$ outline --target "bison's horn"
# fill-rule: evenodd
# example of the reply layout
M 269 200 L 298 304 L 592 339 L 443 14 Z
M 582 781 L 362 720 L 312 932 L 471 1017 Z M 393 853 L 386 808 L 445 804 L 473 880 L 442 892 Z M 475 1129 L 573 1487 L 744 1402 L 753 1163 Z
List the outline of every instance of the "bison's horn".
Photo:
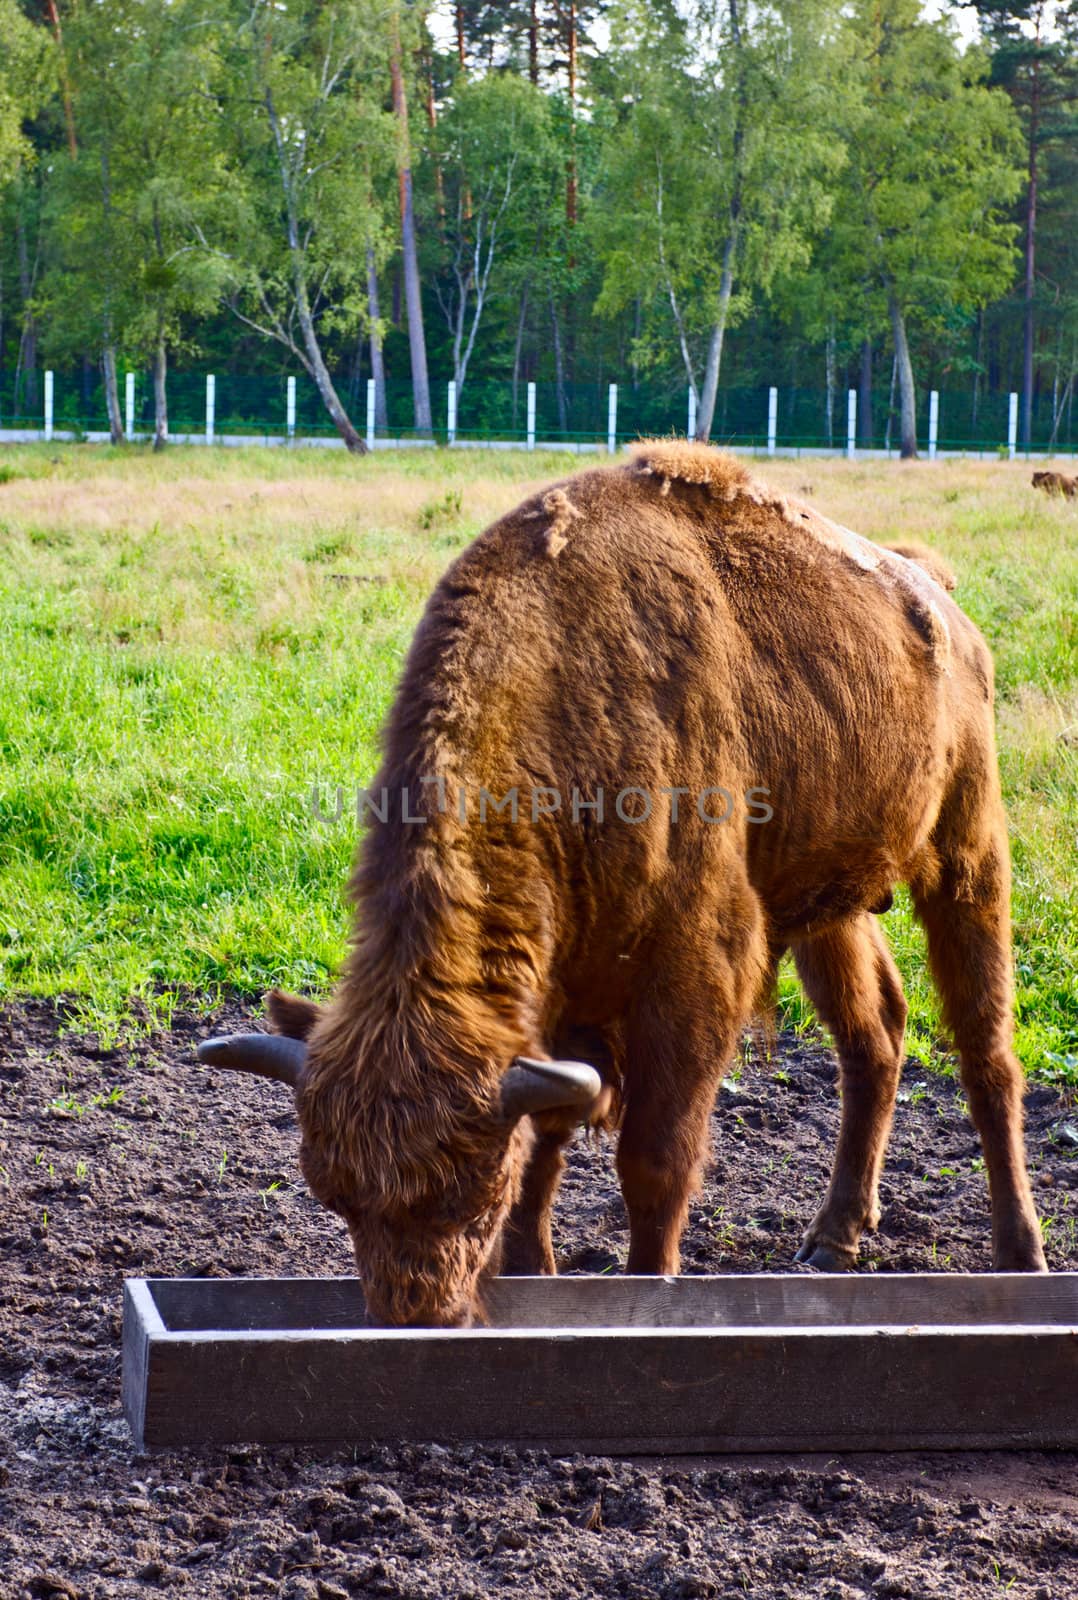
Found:
M 300 1084 L 307 1056 L 307 1044 L 294 1038 L 260 1033 L 250 1033 L 215 1038 L 202 1042 L 198 1048 L 198 1060 L 205 1064 L 243 1071 L 281 1081 L 295 1088 Z
M 591 1065 L 570 1061 L 542 1061 L 517 1056 L 502 1077 L 501 1102 L 503 1114 L 508 1118 L 515 1119 L 527 1114 L 557 1109 L 586 1110 L 600 1093 L 602 1085 L 598 1072 Z

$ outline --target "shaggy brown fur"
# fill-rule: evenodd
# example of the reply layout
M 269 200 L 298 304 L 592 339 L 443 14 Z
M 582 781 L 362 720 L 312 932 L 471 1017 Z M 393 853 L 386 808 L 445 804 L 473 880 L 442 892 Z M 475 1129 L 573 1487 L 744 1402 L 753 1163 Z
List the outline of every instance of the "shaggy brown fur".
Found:
M 482 1275 L 497 1269 L 553 1272 L 549 1219 L 571 1121 L 557 1112 L 507 1125 L 498 1107 L 499 1078 L 515 1055 L 592 1059 L 609 1085 L 592 1118 L 620 1119 L 618 1166 L 632 1229 L 628 1271 L 676 1273 L 680 1232 L 702 1162 L 715 1090 L 746 1021 L 770 993 L 779 956 L 787 947 L 840 1052 L 843 1117 L 831 1188 L 806 1234 L 801 1256 L 826 1269 L 853 1264 L 861 1231 L 877 1222 L 877 1186 L 899 1078 L 906 1007 L 896 968 L 872 914 L 906 881 L 921 919 L 991 1181 L 995 1267 L 1038 1270 L 1045 1265 L 1025 1167 L 1021 1122 L 1022 1074 L 1012 1051 L 1007 844 L 993 740 L 992 662 L 980 635 L 932 575 L 949 576 L 930 551 L 889 551 L 755 483 L 733 457 L 692 443 L 641 443 L 626 466 L 588 471 L 527 502 L 482 534 L 439 582 L 416 634 L 384 736 L 384 759 L 371 793 L 388 790 L 389 822 L 371 821 L 350 886 L 356 914 L 350 957 L 325 1012 L 279 996 L 270 1003 L 278 1027 L 310 1038 L 309 1070 L 298 1099 L 305 1173 L 315 1194 L 347 1219 L 372 1312 L 388 1322 L 459 1323 L 472 1316 Z M 647 819 L 620 820 L 613 797 L 631 785 L 654 800 Z M 480 785 L 498 800 L 517 787 L 521 813 L 479 811 Z M 530 813 L 529 796 L 539 787 L 561 791 L 561 809 Z M 605 813 L 570 806 L 573 789 L 584 802 L 604 791 Z
M 885 548 L 921 565 L 938 584 L 949 592 L 953 592 L 956 586 L 956 577 L 952 568 L 938 553 L 918 543 L 888 544 Z
M 1032 475 L 1032 485 L 1051 495 L 1056 495 L 1068 498 L 1078 498 L 1078 477 L 1072 477 L 1055 471 L 1039 470 Z

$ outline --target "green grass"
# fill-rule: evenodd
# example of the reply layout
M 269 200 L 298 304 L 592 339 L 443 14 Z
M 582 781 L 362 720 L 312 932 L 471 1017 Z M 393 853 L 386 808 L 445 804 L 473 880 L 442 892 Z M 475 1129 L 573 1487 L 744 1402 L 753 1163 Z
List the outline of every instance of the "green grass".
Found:
M 355 841 L 355 824 L 316 821 L 309 802 L 316 783 L 329 807 L 338 783 L 350 794 L 374 772 L 378 730 L 415 622 L 438 571 L 483 526 L 535 484 L 579 464 L 563 456 L 433 451 L 355 461 L 342 453 L 172 450 L 162 455 L 74 446 L 0 450 L 0 995 L 76 993 L 87 1021 L 113 1037 L 129 1017 L 163 1022 L 178 991 L 211 997 L 225 987 L 255 996 L 273 982 L 324 990 L 342 954 L 347 923 L 342 892 Z M 823 510 L 877 538 L 922 538 L 950 556 L 961 574 L 958 597 L 987 633 L 997 659 L 1001 761 L 1013 833 L 1019 1050 L 1030 1069 L 1078 1081 L 1078 511 L 1032 493 L 1026 468 L 991 462 L 917 466 L 771 462 L 768 478 L 813 497 Z M 910 1047 L 927 1059 L 938 1049 L 939 1026 L 919 931 L 902 898 L 884 920 L 911 997 Z M 807 1026 L 811 1016 L 788 973 L 781 988 L 785 1021 Z

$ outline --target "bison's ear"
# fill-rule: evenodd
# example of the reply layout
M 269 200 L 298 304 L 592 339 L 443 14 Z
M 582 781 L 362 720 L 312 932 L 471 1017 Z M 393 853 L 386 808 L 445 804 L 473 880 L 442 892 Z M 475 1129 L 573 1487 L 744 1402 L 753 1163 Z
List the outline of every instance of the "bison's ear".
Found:
M 266 1010 L 275 1033 L 290 1038 L 307 1041 L 321 1015 L 321 1008 L 313 1002 L 274 988 L 265 997 Z
M 516 1057 L 503 1076 L 501 1087 L 501 1109 L 507 1120 L 515 1121 L 525 1115 L 560 1109 L 579 1111 L 582 1117 L 594 1103 L 602 1088 L 601 1078 L 595 1068 L 585 1063 L 569 1061 L 545 1061 Z

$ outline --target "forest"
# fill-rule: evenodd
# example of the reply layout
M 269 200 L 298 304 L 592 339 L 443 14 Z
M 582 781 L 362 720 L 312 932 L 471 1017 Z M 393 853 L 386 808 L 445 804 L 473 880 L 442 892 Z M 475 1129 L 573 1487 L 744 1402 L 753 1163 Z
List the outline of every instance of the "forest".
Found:
M 700 438 L 737 439 L 759 430 L 769 386 L 778 387 L 782 437 L 826 444 L 845 442 L 847 390 L 856 390 L 858 443 L 915 454 L 924 441 L 929 390 L 942 394 L 941 443 L 1004 439 L 1009 394 L 1017 392 L 1023 448 L 1078 449 L 1078 0 L 984 0 L 957 9 L 910 0 L 467 0 L 457 5 L 376 0 L 0 0 L 0 427 L 39 426 L 44 369 L 56 371 L 58 423 L 123 438 L 125 375 L 137 373 L 139 415 L 157 446 L 201 416 L 206 373 L 216 374 L 218 417 L 259 424 L 283 415 L 286 378 L 298 376 L 300 422 L 361 452 L 369 380 L 381 430 L 439 436 L 452 380 L 462 423 L 481 436 L 522 432 L 527 385 L 534 382 L 543 427 L 566 440 L 603 431 L 608 384 L 618 383 L 622 433 L 693 427 Z

